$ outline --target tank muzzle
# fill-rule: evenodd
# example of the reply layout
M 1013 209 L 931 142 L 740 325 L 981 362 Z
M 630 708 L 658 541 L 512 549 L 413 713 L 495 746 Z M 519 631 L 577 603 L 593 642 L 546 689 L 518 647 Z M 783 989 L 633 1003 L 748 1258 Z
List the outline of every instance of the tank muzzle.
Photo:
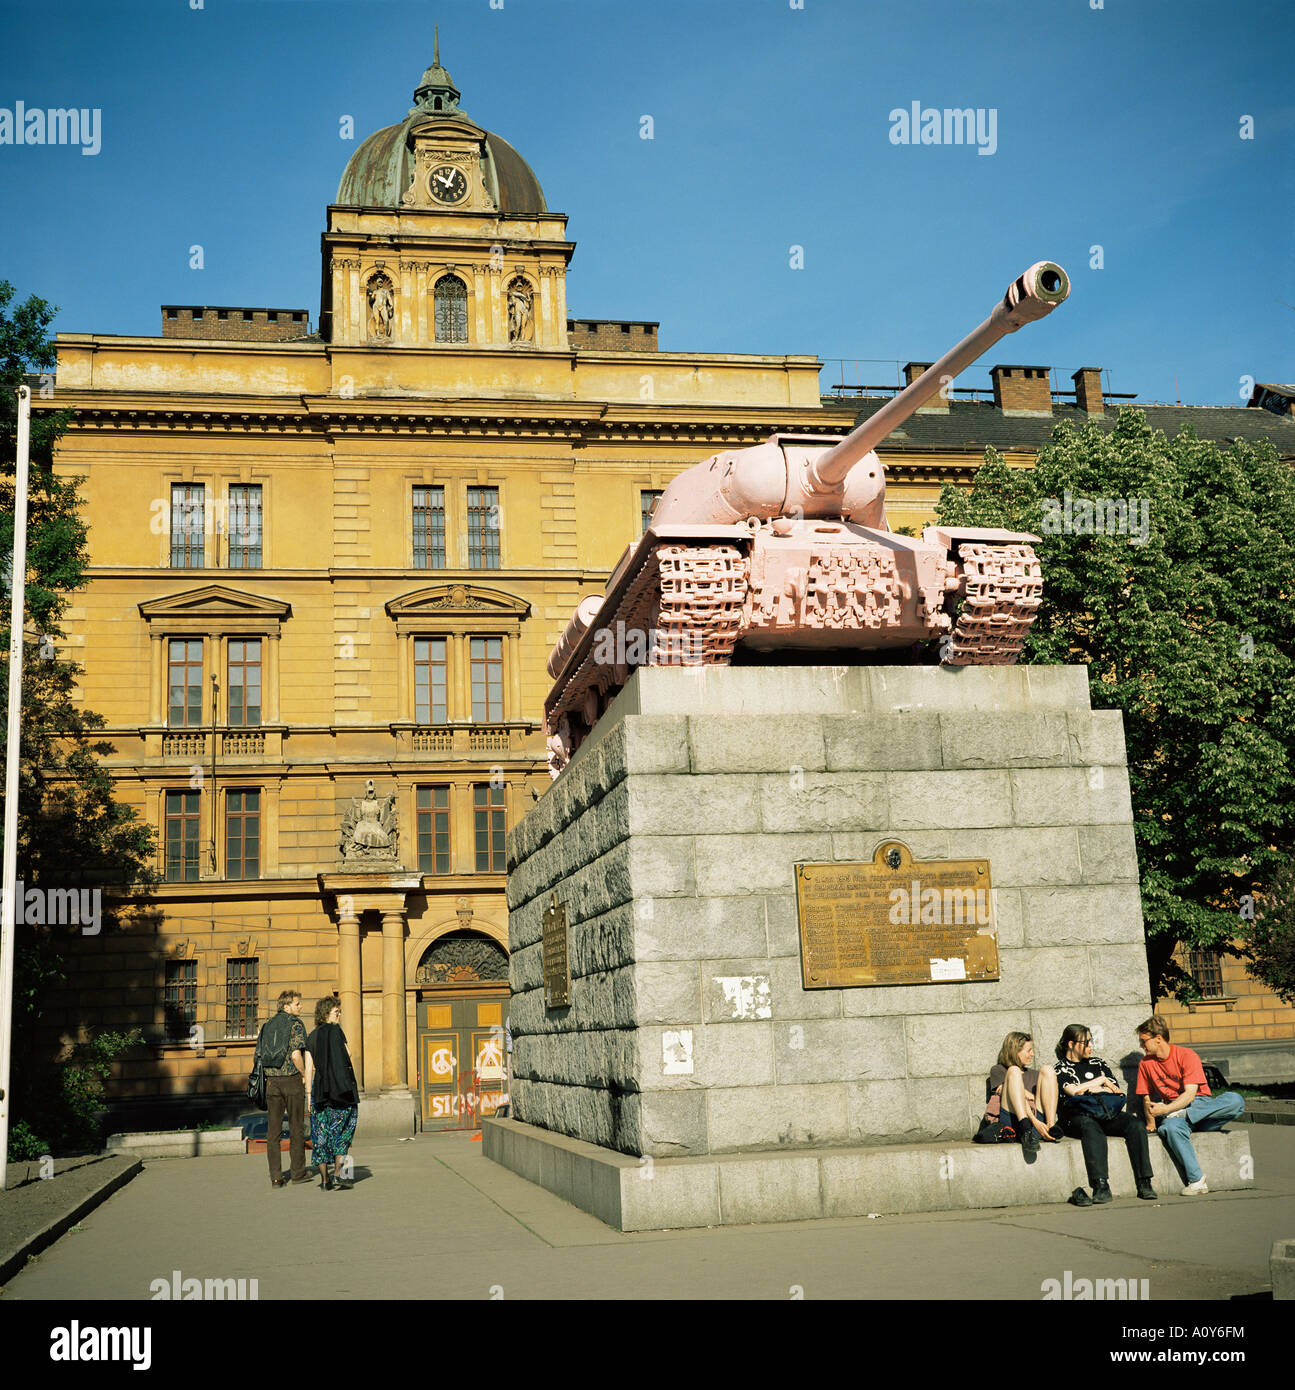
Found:
M 1009 288 L 1002 305 L 1013 330 L 1025 323 L 1041 319 L 1067 299 L 1070 292 L 1070 280 L 1065 271 L 1054 262 L 1038 262 L 1027 269 Z

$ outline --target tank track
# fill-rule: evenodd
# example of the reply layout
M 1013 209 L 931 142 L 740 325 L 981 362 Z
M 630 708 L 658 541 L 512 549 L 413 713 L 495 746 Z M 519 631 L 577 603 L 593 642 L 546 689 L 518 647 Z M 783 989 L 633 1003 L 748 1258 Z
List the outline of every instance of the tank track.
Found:
M 642 634 L 644 660 L 611 664 L 597 662 L 593 646 L 546 715 L 546 731 L 550 736 L 550 772 L 555 777 L 583 738 L 583 734 L 555 747 L 553 737 L 565 716 L 574 715 L 590 728 L 639 665 L 727 665 L 739 633 L 748 582 L 746 560 L 735 546 L 658 545 L 650 552 L 646 562 L 627 590 L 616 615 L 600 620 L 599 627 L 611 627 L 625 657 L 634 632 Z
M 952 631 L 941 641 L 942 665 L 1008 665 L 1016 662 L 1038 610 L 1042 593 L 1042 575 L 1038 558 L 1030 545 L 1019 544 L 963 542 L 956 547 L 965 591 Z

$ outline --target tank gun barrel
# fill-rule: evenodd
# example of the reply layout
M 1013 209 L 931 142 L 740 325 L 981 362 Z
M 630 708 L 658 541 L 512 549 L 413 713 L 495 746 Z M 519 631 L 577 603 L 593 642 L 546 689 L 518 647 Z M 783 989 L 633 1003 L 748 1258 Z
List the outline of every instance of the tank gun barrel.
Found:
M 1003 299 L 980 325 L 903 390 L 838 443 L 820 455 L 810 468 L 811 486 L 816 490 L 838 487 L 853 466 L 875 450 L 878 445 L 945 385 L 1006 335 L 1028 322 L 1043 318 L 1067 298 L 1070 290 L 1069 276 L 1058 264 L 1045 261 L 1033 264 L 1010 285 Z

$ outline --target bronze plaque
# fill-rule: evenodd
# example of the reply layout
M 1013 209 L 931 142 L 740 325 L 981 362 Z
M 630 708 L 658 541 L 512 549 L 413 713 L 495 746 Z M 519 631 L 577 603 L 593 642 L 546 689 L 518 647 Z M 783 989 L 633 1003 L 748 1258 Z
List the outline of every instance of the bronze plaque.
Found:
M 916 862 L 904 844 L 890 840 L 878 847 L 872 862 L 797 864 L 797 901 L 804 988 L 810 989 L 999 979 L 999 967 L 989 860 Z
M 565 904 L 558 903 L 556 891 L 551 896 L 550 904 L 543 913 L 542 926 L 542 966 L 547 1009 L 565 1008 L 570 1006 L 569 934 Z

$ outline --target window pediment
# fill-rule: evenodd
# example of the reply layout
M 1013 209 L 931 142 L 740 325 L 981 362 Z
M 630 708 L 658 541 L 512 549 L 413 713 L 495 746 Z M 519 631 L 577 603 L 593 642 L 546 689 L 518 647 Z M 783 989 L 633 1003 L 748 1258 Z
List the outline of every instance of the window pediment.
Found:
M 478 585 L 452 584 L 425 587 L 389 601 L 385 606 L 387 613 L 396 623 L 398 631 L 404 633 L 440 627 L 518 632 L 521 624 L 530 614 L 530 604 L 512 595 Z
M 292 615 L 291 604 L 217 584 L 141 602 L 137 607 L 145 622 L 165 625 L 170 630 L 210 631 L 216 629 L 228 632 L 277 632 L 281 624 Z

